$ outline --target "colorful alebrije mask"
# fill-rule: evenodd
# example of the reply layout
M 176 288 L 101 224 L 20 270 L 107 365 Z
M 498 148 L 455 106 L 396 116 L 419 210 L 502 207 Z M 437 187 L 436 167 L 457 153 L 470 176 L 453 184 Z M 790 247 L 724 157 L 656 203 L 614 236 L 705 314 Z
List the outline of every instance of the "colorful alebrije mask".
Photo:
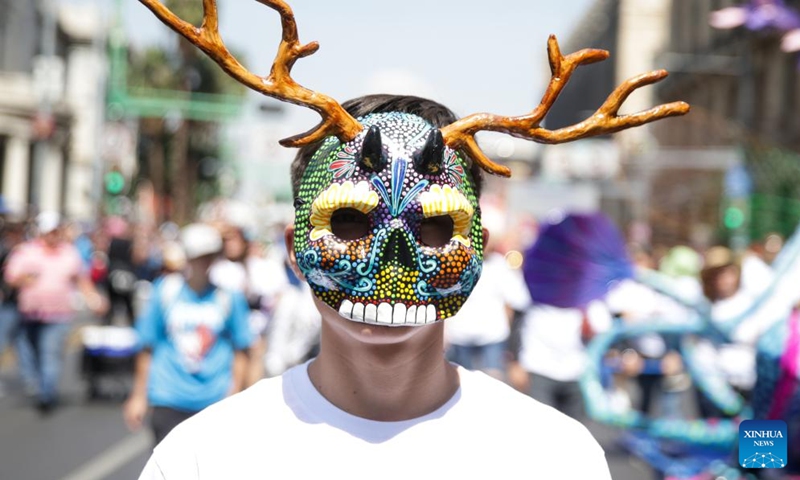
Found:
M 358 120 L 366 127 L 354 140 L 343 144 L 331 136 L 316 153 L 305 172 L 296 202 L 295 243 L 298 264 L 318 297 L 345 317 L 357 321 L 394 325 L 419 325 L 450 317 L 463 305 L 479 277 L 482 260 L 482 232 L 473 181 L 464 160 L 453 150 L 445 146 L 440 131 L 418 116 L 399 113 L 370 114 Z
M 458 311 L 479 278 L 482 258 L 482 232 L 476 194 L 466 158 L 490 173 L 508 177 L 511 170 L 490 160 L 480 149 L 474 137 L 478 131 L 496 131 L 543 143 L 555 144 L 610 133 L 688 112 L 687 103 L 675 102 L 630 115 L 617 115 L 622 102 L 637 88 L 662 80 L 667 74 L 662 69 L 634 77 L 620 85 L 591 117 L 573 126 L 551 131 L 539 126 L 577 67 L 606 59 L 609 52 L 587 48 L 563 57 L 553 35 L 547 43 L 552 77 L 540 104 L 529 113 L 515 118 L 484 113 L 470 115 L 439 129 L 417 116 L 397 112 L 367 115 L 356 120 L 333 98 L 300 86 L 290 77 L 294 62 L 317 51 L 318 43 L 300 44 L 292 10 L 283 0 L 256 0 L 280 13 L 283 30 L 278 52 L 269 75 L 263 78 L 247 70 L 229 53 L 219 34 L 216 0 L 203 0 L 204 20 L 199 28 L 180 19 L 157 0 L 140 0 L 170 27 L 204 51 L 230 75 L 253 90 L 278 99 L 311 108 L 322 116 L 322 122 L 309 132 L 280 141 L 283 146 L 298 147 L 323 141 L 304 174 L 296 203 L 295 248 L 298 263 L 317 296 L 349 320 L 390 325 L 421 325 L 450 317 Z

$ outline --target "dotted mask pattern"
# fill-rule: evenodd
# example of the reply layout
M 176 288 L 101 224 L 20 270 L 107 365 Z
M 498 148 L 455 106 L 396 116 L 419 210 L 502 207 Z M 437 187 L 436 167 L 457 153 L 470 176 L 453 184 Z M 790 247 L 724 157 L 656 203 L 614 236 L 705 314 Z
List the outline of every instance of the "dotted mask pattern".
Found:
M 483 241 L 479 207 L 472 178 L 463 157 L 448 147 L 444 148 L 440 167 L 433 173 L 417 172 L 413 159 L 435 129 L 430 123 L 414 115 L 394 112 L 368 115 L 358 119 L 365 129 L 353 140 L 343 145 L 336 137 L 328 137 L 312 158 L 302 179 L 296 204 L 295 249 L 298 264 L 316 296 L 348 319 L 359 322 L 398 326 L 430 324 L 453 316 L 462 306 L 473 289 L 480 275 L 483 256 Z M 370 231 L 361 238 L 350 240 L 339 239 L 330 228 L 331 214 L 342 208 L 354 209 L 369 217 Z M 424 218 L 447 214 L 453 219 L 453 237 L 442 246 L 428 246 L 421 242 L 421 226 Z M 374 126 L 380 131 L 384 167 L 379 169 L 359 161 L 367 130 Z

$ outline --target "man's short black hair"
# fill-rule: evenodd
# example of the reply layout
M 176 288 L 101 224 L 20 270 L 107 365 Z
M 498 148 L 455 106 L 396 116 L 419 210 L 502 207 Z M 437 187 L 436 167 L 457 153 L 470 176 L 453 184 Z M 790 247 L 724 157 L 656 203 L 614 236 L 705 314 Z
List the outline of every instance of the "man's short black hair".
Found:
M 383 94 L 377 94 L 359 97 L 348 101 L 342 104 L 343 108 L 355 119 L 373 113 L 381 113 L 398 112 L 412 114 L 420 117 L 431 123 L 434 127 L 440 128 L 457 121 L 458 117 L 448 108 L 434 101 L 414 96 L 410 96 Z M 323 143 L 320 141 L 301 148 L 298 152 L 291 166 L 291 176 L 293 196 L 297 196 L 299 191 L 301 179 L 314 154 Z M 483 171 L 469 158 L 464 157 L 471 171 L 475 186 L 475 194 L 479 199 L 482 185 Z

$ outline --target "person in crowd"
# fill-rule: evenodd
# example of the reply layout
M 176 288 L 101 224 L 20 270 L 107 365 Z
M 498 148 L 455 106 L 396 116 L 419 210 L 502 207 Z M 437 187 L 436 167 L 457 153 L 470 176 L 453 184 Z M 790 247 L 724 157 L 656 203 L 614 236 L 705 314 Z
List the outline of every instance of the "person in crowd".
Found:
M 137 354 L 132 391 L 123 408 L 124 418 L 130 429 L 137 430 L 142 426 L 147 412 L 151 409 L 150 424 L 157 445 L 176 425 L 212 404 L 243 389 L 251 337 L 248 322 L 248 309 L 246 300 L 241 293 L 220 288 L 210 281 L 209 271 L 212 264 L 222 250 L 222 239 L 216 228 L 203 224 L 191 224 L 182 229 L 180 238 L 186 261 L 184 273 L 173 273 L 162 278 L 156 282 L 144 310 L 135 325 L 140 341 L 141 351 Z
M 137 280 L 136 269 L 139 262 L 134 256 L 134 247 L 129 223 L 121 217 L 114 216 L 105 220 L 105 228 L 109 241 L 106 257 L 108 262 L 108 268 L 105 285 L 110 304 L 110 308 L 105 319 L 106 324 L 110 325 L 114 323 L 116 317 L 120 310 L 124 313 L 124 325 L 132 325 L 135 317 L 134 306 L 134 293 Z
M 755 346 L 758 338 L 777 321 L 785 317 L 786 312 L 778 312 L 763 308 L 758 314 L 745 317 L 759 294 L 751 288 L 744 288 L 741 258 L 728 248 L 723 246 L 713 246 L 706 251 L 700 276 L 704 295 L 711 304 L 710 316 L 712 322 L 728 334 L 731 342 L 714 345 L 708 341 L 699 341 L 698 352 L 698 360 L 705 370 L 719 372 L 739 392 L 748 398 L 756 380 L 755 360 L 756 356 Z M 699 399 L 701 414 L 707 417 L 719 417 L 721 413 L 700 394 Z
M 521 279 L 519 270 L 512 270 L 503 255 L 499 250 L 500 240 L 505 230 L 503 212 L 493 207 L 482 207 L 482 223 L 493 233 L 485 246 L 485 256 L 481 278 L 463 308 L 450 320 L 445 324 L 445 337 L 448 348 L 447 355 L 449 360 L 470 370 L 481 370 L 498 379 L 505 379 L 508 353 L 507 349 L 511 323 L 514 312 L 525 309 L 529 296 Z
M 162 239 L 156 226 L 152 224 L 146 224 L 140 223 L 132 234 L 132 257 L 134 261 L 135 274 L 140 283 L 145 282 L 150 283 L 163 273 L 164 251 L 166 240 Z
M 772 265 L 773 262 L 783 249 L 784 243 L 784 239 L 782 235 L 776 232 L 770 232 L 764 236 L 764 240 L 760 243 L 760 247 L 758 250 L 758 254 L 765 263 Z
M 3 225 L 0 240 L 0 268 L 3 273 L 0 277 L 0 359 L 10 345 L 16 345 L 18 357 L 30 358 L 31 354 L 27 341 L 22 341 L 20 319 L 17 302 L 18 290 L 9 285 L 3 276 L 11 253 L 16 247 L 24 242 L 25 227 L 23 223 L 5 221 Z M 3 386 L 0 382 L 0 396 L 3 396 Z M 25 379 L 28 383 L 32 383 L 31 379 Z
M 772 282 L 774 275 L 770 264 L 766 259 L 770 257 L 765 248 L 766 240 L 765 241 L 753 242 L 743 253 L 739 258 L 740 278 L 740 289 L 749 292 L 753 296 L 757 296 L 765 291 Z
M 519 349 L 516 361 L 509 362 L 508 371 L 509 382 L 518 390 L 545 404 L 553 407 L 575 419 L 585 420 L 585 408 L 578 382 L 587 365 L 586 344 L 591 337 L 611 327 L 612 319 L 607 306 L 601 301 L 593 301 L 583 308 L 563 308 L 550 305 L 532 303 L 525 309 L 521 319 Z
M 678 290 L 675 292 L 690 303 L 698 303 L 703 297 L 702 287 L 699 276 L 703 263 L 703 257 L 694 249 L 688 246 L 682 245 L 678 245 L 669 249 L 658 263 L 658 271 L 669 277 L 672 281 L 671 285 Z
M 585 419 L 586 409 L 578 381 L 589 365 L 586 345 L 597 334 L 608 330 L 612 325 L 611 315 L 603 300 L 611 286 L 620 279 L 629 277 L 631 268 L 622 234 L 609 218 L 600 212 L 584 213 L 553 214 L 541 224 L 536 239 L 523 255 L 522 276 L 528 296 L 527 304 L 514 329 L 518 338 L 513 362 L 509 363 L 508 379 L 514 387 L 576 419 Z
M 267 348 L 265 358 L 265 372 L 268 377 L 279 376 L 290 368 L 303 363 L 316 356 L 319 351 L 321 320 L 320 314 L 313 301 L 313 295 L 309 285 L 293 272 L 289 261 L 283 253 L 283 262 L 285 285 L 273 298 L 274 304 L 272 310 Z M 280 247 L 286 247 L 281 243 Z
M 62 238 L 60 214 L 53 212 L 42 212 L 36 217 L 37 237 L 19 246 L 12 252 L 4 273 L 5 280 L 9 287 L 18 290 L 18 305 L 25 337 L 33 354 L 30 359 L 20 355 L 20 366 L 23 378 L 36 379 L 38 407 L 44 414 L 50 412 L 57 404 L 59 382 L 64 344 L 77 313 L 73 293 L 76 287 L 81 291 L 90 310 L 98 315 L 105 314 L 107 303 L 94 287 L 83 264 L 79 253 L 73 245 Z
M 212 282 L 225 288 L 243 293 L 250 309 L 249 322 L 254 341 L 251 347 L 251 357 L 246 382 L 249 386 L 265 376 L 264 357 L 267 346 L 267 335 L 270 319 L 270 308 L 274 297 L 288 282 L 281 265 L 256 253 L 256 243 L 252 241 L 253 231 L 254 212 L 239 203 L 230 202 L 224 210 L 223 218 L 217 227 L 222 231 L 223 245 L 223 253 L 212 266 L 210 274 Z
M 680 417 L 680 393 L 689 388 L 690 381 L 683 369 L 677 337 L 650 333 L 632 338 L 627 344 L 622 356 L 623 364 L 634 377 L 638 388 L 638 410 L 651 415 L 655 413 L 655 404 L 660 403 L 660 416 Z M 688 308 L 647 286 L 632 279 L 620 281 L 607 295 L 605 301 L 614 316 L 629 325 L 653 322 L 677 324 L 690 321 L 693 314 Z M 685 246 L 677 246 L 668 250 L 659 263 L 659 271 L 668 276 L 682 297 L 697 302 L 703 296 L 698 277 L 703 258 L 694 250 Z M 655 263 L 650 251 L 635 245 L 631 250 L 631 256 L 638 269 L 654 269 Z

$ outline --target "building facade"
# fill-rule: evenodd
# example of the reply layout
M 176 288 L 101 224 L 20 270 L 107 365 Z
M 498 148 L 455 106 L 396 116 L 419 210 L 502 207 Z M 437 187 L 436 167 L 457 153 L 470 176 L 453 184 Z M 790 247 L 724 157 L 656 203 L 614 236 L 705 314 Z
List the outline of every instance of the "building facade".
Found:
M 756 32 L 743 27 L 722 30 L 713 28 L 709 22 L 712 12 L 749 3 L 741 0 L 597 0 L 562 50 L 567 52 L 586 47 L 608 49 L 612 54 L 605 66 L 592 65 L 580 68 L 548 120 L 551 128 L 572 124 L 592 114 L 614 87 L 634 75 L 656 69 L 666 69 L 670 76 L 656 85 L 639 89 L 627 99 L 621 113 L 640 111 L 662 103 L 680 100 L 690 103 L 692 111 L 684 117 L 664 120 L 614 135 L 620 166 L 613 181 L 604 182 L 602 198 L 603 209 L 612 214 L 621 226 L 640 223 L 650 234 L 649 242 L 656 245 L 688 244 L 701 248 L 720 241 L 741 248 L 772 230 L 787 234 L 800 220 L 800 160 L 796 155 L 800 147 L 800 81 L 797 56 L 780 51 L 781 33 L 770 29 Z M 743 222 L 726 222 L 727 212 L 732 208 L 744 208 Z M 787 7 L 800 9 L 800 0 L 785 1 Z M 746 173 L 744 181 L 736 182 L 741 171 Z
M 742 26 L 726 29 L 713 28 L 709 21 L 713 12 L 749 3 L 739 0 L 673 0 L 669 9 L 670 29 L 669 39 L 658 59 L 670 72 L 670 77 L 658 87 L 658 93 L 665 100 L 683 99 L 692 105 L 692 112 L 682 121 L 666 126 L 658 125 L 653 129 L 660 144 L 670 148 L 696 152 L 728 152 L 727 158 L 719 158 L 715 169 L 708 163 L 696 169 L 684 162 L 682 175 L 674 179 L 655 179 L 655 189 L 676 181 L 684 183 L 693 174 L 693 201 L 713 205 L 716 196 L 716 203 L 709 213 L 717 215 L 717 239 L 741 248 L 751 241 L 757 241 L 774 231 L 788 236 L 800 221 L 800 87 L 800 66 L 797 55 L 780 50 L 782 32 L 775 28 L 751 29 Z M 732 208 L 743 208 L 742 222 L 728 222 Z M 734 172 L 746 171 L 745 185 L 736 185 Z M 800 0 L 786 0 L 785 6 L 800 13 Z
M 44 210 L 58 211 L 73 219 L 88 220 L 94 216 L 97 193 L 101 123 L 104 105 L 105 58 L 102 35 L 104 28 L 99 12 L 89 7 L 72 6 L 68 9 L 55 7 L 55 2 L 35 2 L 24 0 L 0 0 L 0 192 L 11 211 L 18 216 Z M 44 9 L 50 6 L 49 15 Z
M 609 58 L 599 63 L 583 66 L 576 70 L 558 102 L 546 120 L 546 126 L 551 129 L 575 124 L 591 116 L 615 89 L 625 79 L 656 68 L 653 60 L 664 44 L 668 33 L 668 23 L 665 19 L 670 0 L 598 0 L 592 4 L 562 47 L 564 54 L 587 48 L 603 49 L 610 52 Z M 608 136 L 579 142 L 569 146 L 547 146 L 543 152 L 543 166 L 552 165 L 555 157 L 572 171 L 572 182 L 586 185 L 598 190 L 599 207 L 614 218 L 620 227 L 646 226 L 632 229 L 639 232 L 649 231 L 650 192 L 649 183 L 651 157 L 657 148 L 648 125 Z M 620 111 L 622 113 L 644 110 L 660 102 L 650 86 L 635 91 L 627 98 Z M 636 241 L 649 241 L 649 238 L 637 238 Z

